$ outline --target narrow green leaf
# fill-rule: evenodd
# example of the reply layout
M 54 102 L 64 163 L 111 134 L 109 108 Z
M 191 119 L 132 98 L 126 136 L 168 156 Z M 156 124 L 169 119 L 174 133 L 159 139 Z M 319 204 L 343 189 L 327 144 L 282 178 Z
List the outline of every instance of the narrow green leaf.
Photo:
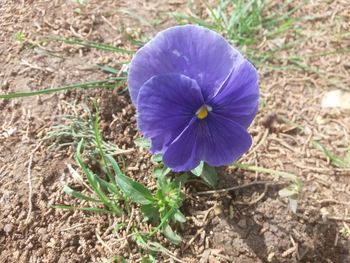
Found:
M 89 207 L 76 207 L 69 205 L 51 205 L 50 207 L 57 209 L 77 210 L 79 210 L 89 212 L 100 213 L 104 214 L 105 213 L 112 214 L 114 213 L 110 211 L 105 209 Z
M 110 162 L 115 173 L 115 176 L 123 175 L 122 171 L 120 169 L 118 164 L 115 160 L 111 155 L 106 155 L 106 159 Z
M 33 96 L 49 94 L 62 91 L 67 91 L 77 89 L 81 89 L 102 88 L 112 88 L 116 85 L 116 81 L 119 80 L 126 80 L 126 77 L 115 77 L 117 78 L 112 78 L 104 80 L 99 80 L 90 82 L 71 84 L 72 85 L 63 86 L 55 88 L 51 88 L 33 91 L 27 92 L 10 93 L 6 94 L 0 94 L 0 99 L 11 99 L 16 98 Z
M 199 177 L 199 175 L 200 177 L 203 171 L 204 163 L 202 160 L 199 165 L 195 168 L 191 170 L 191 173 Z
M 95 66 L 104 72 L 112 74 L 116 74 L 114 75 L 118 74 L 119 70 L 116 69 L 108 66 L 100 65 L 96 64 L 98 65 Z
M 48 37 L 44 39 L 46 40 L 53 41 L 60 41 L 65 43 L 70 44 L 78 45 L 90 48 L 93 48 L 101 50 L 114 52 L 119 53 L 128 54 L 132 54 L 136 52 L 128 50 L 127 50 L 103 43 L 96 42 L 78 38 L 72 38 L 52 37 Z
M 115 194 L 116 196 L 120 197 L 120 193 L 121 195 L 119 188 L 115 185 L 106 181 L 101 178 L 97 177 L 99 178 L 97 178 L 99 182 L 101 185 L 102 186 L 106 188 L 111 194 Z
M 162 154 L 154 154 L 156 155 L 152 155 L 151 160 L 152 162 L 157 163 L 161 163 L 163 160 L 163 158 Z
M 115 179 L 117 183 L 121 189 L 125 194 L 128 197 L 133 201 L 140 204 L 145 205 L 151 204 L 152 203 L 156 201 L 153 197 L 151 192 L 143 185 L 122 174 L 117 163 L 116 162 L 111 156 L 106 155 L 106 156 L 110 163 L 111 163 L 116 175 L 115 174 Z
M 324 145 L 317 141 L 312 140 L 311 142 L 314 147 L 320 151 L 323 152 L 324 155 L 329 158 L 334 165 L 340 168 L 345 168 L 346 166 L 346 165 L 343 160 L 342 160 L 335 155 L 334 153 L 327 149 Z
M 164 181 L 165 176 L 171 171 L 170 168 L 164 167 L 156 167 L 155 169 L 154 167 L 153 174 L 157 179 L 162 181 L 163 179 Z
M 119 216 L 122 214 L 122 210 L 114 204 L 114 202 L 107 197 L 107 196 L 101 189 L 99 181 L 94 173 L 86 167 L 85 163 L 82 160 L 80 155 L 81 149 L 83 143 L 83 139 L 78 144 L 76 153 L 75 158 L 80 167 L 83 171 L 86 176 L 88 181 L 90 185 L 101 201 L 117 215 Z
M 204 162 L 203 170 L 200 176 L 207 184 L 214 188 L 216 187 L 218 180 L 218 176 L 215 167 L 212 167 L 205 163 Z
M 96 101 L 94 101 L 94 104 L 96 111 L 95 119 L 94 124 L 94 133 L 97 146 L 99 154 L 103 162 L 104 166 L 105 169 L 110 181 L 113 181 L 113 177 L 111 173 L 107 163 L 105 154 L 103 150 L 102 143 L 102 141 L 99 129 L 99 110 Z
M 178 222 L 182 223 L 186 222 L 186 217 L 182 214 L 180 210 L 177 210 L 174 215 L 174 220 L 178 221 Z
M 96 202 L 98 203 L 101 202 L 101 201 L 91 197 L 85 195 L 80 193 L 80 192 L 74 190 L 68 186 L 65 186 L 63 190 L 66 193 L 76 198 L 87 201 Z
M 171 227 L 168 224 L 163 227 L 162 232 L 166 238 L 170 240 L 173 243 L 177 245 L 178 244 L 182 241 L 181 237 L 174 232 Z
M 141 208 L 141 212 L 142 212 L 144 216 L 144 220 L 146 221 L 150 221 L 154 224 L 158 223 L 159 221 L 159 215 L 158 208 L 152 204 L 150 205 L 142 205 Z
M 350 167 L 350 146 L 347 151 L 346 158 L 347 167 Z
M 149 139 L 142 137 L 138 138 L 134 140 L 135 145 L 142 148 L 149 149 L 151 146 L 151 141 Z

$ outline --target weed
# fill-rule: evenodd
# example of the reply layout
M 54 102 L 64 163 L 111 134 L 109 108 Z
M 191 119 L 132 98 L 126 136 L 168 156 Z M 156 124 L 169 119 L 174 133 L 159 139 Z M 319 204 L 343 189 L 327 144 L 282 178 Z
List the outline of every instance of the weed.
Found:
M 312 146 L 313 146 L 325 155 L 330 161 L 333 165 L 337 167 L 342 169 L 346 169 L 350 168 L 350 147 L 348 147 L 347 152 L 345 157 L 343 158 L 338 157 L 338 156 L 318 141 L 312 140 L 311 142 Z
M 15 40 L 20 43 L 23 43 L 25 39 L 25 36 L 23 32 L 21 31 L 17 31 L 15 34 Z
M 116 145 L 110 142 L 106 142 L 100 138 L 96 138 L 95 123 L 96 119 L 86 105 L 81 108 L 76 108 L 75 106 L 68 104 L 68 106 L 72 109 L 73 113 L 62 117 L 62 124 L 54 125 L 44 138 L 44 140 L 51 143 L 50 148 L 55 147 L 59 148 L 69 146 L 77 146 L 80 141 L 84 139 L 84 150 L 91 156 L 98 156 L 101 148 L 103 152 L 110 155 L 114 155 L 126 153 L 130 152 L 130 150 L 125 150 L 121 149 Z

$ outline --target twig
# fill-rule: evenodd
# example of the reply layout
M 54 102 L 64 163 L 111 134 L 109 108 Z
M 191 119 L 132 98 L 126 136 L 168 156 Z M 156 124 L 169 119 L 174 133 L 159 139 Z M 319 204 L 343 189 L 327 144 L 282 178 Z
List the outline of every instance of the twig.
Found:
M 259 194 L 259 197 L 254 200 L 253 200 L 249 202 L 242 202 L 238 201 L 232 203 L 234 204 L 243 205 L 253 205 L 257 203 L 261 200 L 263 199 L 266 194 L 268 186 L 267 184 L 263 185 L 265 186 L 264 191 L 260 196 Z
M 102 15 L 103 16 L 101 16 L 104 21 L 113 29 L 118 32 L 119 31 L 118 28 L 115 27 L 106 17 Z
M 345 217 L 331 216 L 327 216 L 327 219 L 331 220 L 338 221 L 350 222 L 350 217 Z
M 334 199 L 325 199 L 317 201 L 318 203 L 322 205 L 323 204 L 328 203 L 332 203 L 346 205 L 350 205 L 350 202 L 346 202 L 338 201 Z
M 203 195 L 221 193 L 225 193 L 230 191 L 234 191 L 245 188 L 257 185 L 276 185 L 279 183 L 272 183 L 268 181 L 255 181 L 250 183 L 249 183 L 238 186 L 231 187 L 217 190 L 204 191 L 196 193 L 198 195 Z
M 71 226 L 60 230 L 63 231 L 67 231 L 72 230 L 79 227 L 86 225 L 88 223 L 78 223 L 78 224 Z
M 113 251 L 102 239 L 97 232 L 95 233 L 98 240 L 102 245 L 103 246 L 107 249 L 109 249 L 107 250 L 111 253 L 113 253 Z
M 28 203 L 28 207 L 29 207 L 27 216 L 25 222 L 25 224 L 28 224 L 30 219 L 31 214 L 33 206 L 32 203 L 32 185 L 31 174 L 31 170 L 33 159 L 34 153 L 38 150 L 42 143 L 42 140 L 35 148 L 31 153 L 30 158 L 28 164 L 27 172 L 27 176 L 29 192 Z

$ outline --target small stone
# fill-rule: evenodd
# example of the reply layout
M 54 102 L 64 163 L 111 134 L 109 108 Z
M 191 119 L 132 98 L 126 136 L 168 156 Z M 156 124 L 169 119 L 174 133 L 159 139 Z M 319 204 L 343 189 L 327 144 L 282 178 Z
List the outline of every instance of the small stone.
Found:
M 3 229 L 8 235 L 13 229 L 13 224 L 9 224 L 11 223 L 7 224 L 6 224 Z
M 63 263 L 67 262 L 67 260 L 65 256 L 63 255 L 61 255 L 58 261 L 58 263 Z
M 4 90 L 8 90 L 9 88 L 9 82 L 6 80 L 2 83 L 1 88 Z
M 247 226 L 246 218 L 245 220 L 244 218 L 240 220 L 237 224 L 240 228 L 246 228 Z

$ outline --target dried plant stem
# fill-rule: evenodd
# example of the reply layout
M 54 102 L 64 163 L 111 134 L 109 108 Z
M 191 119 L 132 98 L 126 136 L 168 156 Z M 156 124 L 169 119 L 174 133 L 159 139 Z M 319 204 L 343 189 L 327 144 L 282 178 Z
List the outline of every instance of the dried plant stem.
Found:
M 265 186 L 271 185 L 275 185 L 278 183 L 274 183 L 267 181 L 255 181 L 250 183 L 249 183 L 238 186 L 231 187 L 217 190 L 212 190 L 208 191 L 198 192 L 197 195 L 203 195 L 221 193 L 225 193 L 230 191 L 234 191 L 249 187 L 257 185 L 267 185 Z
M 29 223 L 32 210 L 33 205 L 32 204 L 32 186 L 31 171 L 33 159 L 35 153 L 40 147 L 42 143 L 42 141 L 41 141 L 30 154 L 30 158 L 28 163 L 27 172 L 27 176 L 29 192 L 28 203 L 28 207 L 29 207 L 27 216 L 25 221 L 25 225 Z

